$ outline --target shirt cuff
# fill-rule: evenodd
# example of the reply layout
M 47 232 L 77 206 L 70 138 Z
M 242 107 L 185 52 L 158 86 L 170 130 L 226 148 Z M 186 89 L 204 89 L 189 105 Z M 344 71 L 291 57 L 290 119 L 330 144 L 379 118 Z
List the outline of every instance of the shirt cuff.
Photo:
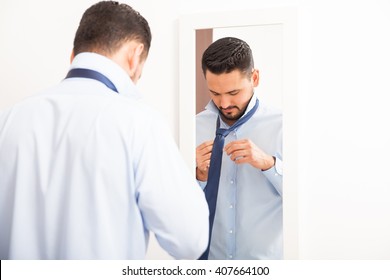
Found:
M 283 168 L 283 162 L 277 157 L 275 157 L 275 163 L 274 167 L 264 171 L 262 171 L 263 173 L 270 182 L 273 185 L 280 195 L 282 195 L 282 188 Z
M 200 186 L 202 190 L 204 190 L 207 184 L 207 181 L 201 181 L 197 180 L 199 185 Z

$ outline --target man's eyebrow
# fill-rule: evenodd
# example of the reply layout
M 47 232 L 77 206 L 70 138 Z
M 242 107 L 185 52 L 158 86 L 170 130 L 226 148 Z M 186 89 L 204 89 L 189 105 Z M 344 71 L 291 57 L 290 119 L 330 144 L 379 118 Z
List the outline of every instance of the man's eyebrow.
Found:
M 239 91 L 239 89 L 236 89 L 226 92 L 226 94 L 231 94 Z M 214 94 L 221 94 L 221 93 L 214 91 L 210 89 L 208 90 Z

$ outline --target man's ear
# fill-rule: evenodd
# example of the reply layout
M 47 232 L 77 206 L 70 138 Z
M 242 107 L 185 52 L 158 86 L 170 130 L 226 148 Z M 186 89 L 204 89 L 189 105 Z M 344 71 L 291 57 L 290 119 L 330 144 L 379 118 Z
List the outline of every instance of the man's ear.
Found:
M 72 63 L 75 56 L 74 51 L 74 50 L 73 48 L 70 56 L 70 63 Z
M 254 69 L 252 73 L 252 79 L 253 87 L 257 87 L 260 81 L 260 76 L 259 71 L 258 69 Z
M 133 52 L 129 52 L 129 60 L 130 76 L 133 76 L 137 68 L 139 63 L 140 63 L 142 54 L 144 49 L 144 44 L 140 43 L 135 47 Z
M 143 52 L 144 48 L 144 44 L 140 43 L 136 48 L 135 54 L 138 56 L 141 56 Z

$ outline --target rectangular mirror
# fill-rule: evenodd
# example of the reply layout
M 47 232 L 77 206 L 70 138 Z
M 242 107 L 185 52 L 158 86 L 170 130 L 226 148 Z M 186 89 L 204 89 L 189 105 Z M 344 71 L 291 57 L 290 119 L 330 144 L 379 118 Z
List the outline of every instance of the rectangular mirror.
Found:
M 203 51 L 211 42 L 219 38 L 229 36 L 241 38 L 251 46 L 253 53 L 256 67 L 260 69 L 260 84 L 257 90 L 258 96 L 268 104 L 283 109 L 283 170 L 283 223 L 284 259 L 299 259 L 298 212 L 298 180 L 297 165 L 298 161 L 297 100 L 297 49 L 296 26 L 296 10 L 283 8 L 254 11 L 240 11 L 232 13 L 200 14 L 183 16 L 180 20 L 180 59 L 180 77 L 179 146 L 182 154 L 191 170 L 195 171 L 195 115 L 203 109 L 208 100 L 205 90 L 205 83 L 200 67 L 200 62 Z M 204 93 L 197 95 L 197 90 Z

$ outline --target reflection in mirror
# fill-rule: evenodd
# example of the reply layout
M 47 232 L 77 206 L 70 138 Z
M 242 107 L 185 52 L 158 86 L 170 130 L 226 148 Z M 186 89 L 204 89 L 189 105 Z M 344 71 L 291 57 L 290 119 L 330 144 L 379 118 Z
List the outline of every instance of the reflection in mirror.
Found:
M 213 41 L 223 37 L 235 37 L 244 40 L 251 47 L 254 59 L 255 67 L 260 70 L 260 83 L 256 91 L 262 102 L 266 104 L 282 110 L 282 56 L 282 49 L 283 31 L 281 23 L 272 25 L 265 25 L 238 27 L 231 27 L 196 30 L 196 113 L 202 112 L 209 100 L 208 90 L 201 67 L 201 58 L 204 51 Z
M 267 10 L 201 15 L 187 15 L 180 20 L 180 112 L 179 143 L 181 151 L 191 169 L 195 171 L 195 151 L 196 147 L 195 134 L 195 115 L 203 110 L 210 98 L 203 74 L 201 70 L 201 57 L 204 50 L 216 39 L 229 36 L 240 38 L 247 42 L 251 47 L 254 56 L 255 68 L 260 69 L 260 83 L 256 90 L 261 102 L 283 110 L 283 150 L 284 154 L 283 165 L 283 227 L 284 259 L 299 259 L 298 232 L 297 181 L 297 147 L 296 74 L 296 11 L 292 9 L 271 9 Z
M 262 62 L 270 62 L 263 68 L 274 75 L 265 75 L 269 80 L 268 99 L 281 105 L 281 79 L 282 35 L 280 26 L 274 25 L 261 26 L 207 29 L 197 32 L 197 58 L 201 60 L 199 49 L 209 45 L 212 51 L 207 51 L 207 74 L 203 79 L 208 85 L 200 84 L 202 78 L 197 76 L 197 111 L 208 96 L 217 107 L 207 105 L 206 111 L 199 113 L 196 118 L 196 144 L 197 148 L 196 159 L 196 176 L 204 190 L 210 211 L 210 246 L 200 259 L 283 259 L 282 183 L 283 174 L 282 129 L 282 109 L 270 108 L 266 99 L 257 92 L 259 81 L 258 69 L 263 67 L 258 64 L 257 57 L 267 57 Z M 212 145 L 216 128 L 216 119 L 218 119 L 217 126 L 225 130 L 222 137 L 216 137 Z M 219 106 L 232 109 L 220 110 L 219 119 L 215 113 Z M 196 73 L 202 72 L 201 64 L 198 60 Z M 256 91 L 256 99 L 250 102 L 253 91 Z M 210 45 L 209 39 L 216 43 Z M 241 116 L 246 108 L 246 114 Z M 228 39 L 232 37 L 239 39 Z

